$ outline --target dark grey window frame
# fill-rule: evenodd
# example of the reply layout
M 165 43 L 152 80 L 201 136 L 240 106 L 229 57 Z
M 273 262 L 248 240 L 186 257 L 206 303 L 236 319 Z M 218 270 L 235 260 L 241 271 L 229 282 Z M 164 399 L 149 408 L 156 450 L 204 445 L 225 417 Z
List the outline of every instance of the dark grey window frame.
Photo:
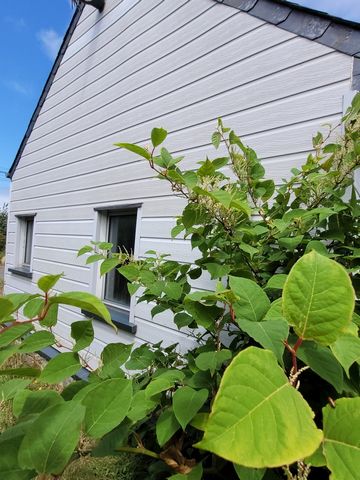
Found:
M 103 300 L 104 304 L 106 305 L 111 315 L 113 323 L 120 329 L 128 332 L 134 334 L 136 333 L 137 327 L 134 323 L 130 322 L 130 308 L 127 308 L 108 303 L 104 298 Z M 93 210 L 106 217 L 107 224 L 106 241 L 108 241 L 109 229 L 108 221 L 110 216 L 114 216 L 118 211 L 120 215 L 133 212 L 136 216 L 136 220 L 134 244 L 134 249 L 137 237 L 137 226 L 139 215 L 139 208 L 143 205 L 140 203 L 132 204 L 97 207 Z M 81 312 L 88 317 L 102 321 L 102 319 L 91 313 L 86 311 Z
M 8 270 L 10 273 L 31 279 L 33 275 L 31 268 L 31 262 L 33 254 L 34 244 L 34 233 L 35 221 L 36 213 L 27 213 L 25 214 L 21 214 L 15 215 L 18 221 L 19 230 L 17 231 L 17 235 L 20 235 L 16 242 L 17 248 L 21 248 L 21 259 L 18 258 L 18 264 L 14 267 L 9 267 Z M 29 225 L 31 225 L 30 232 L 30 238 L 29 235 Z M 18 256 L 20 252 L 16 251 L 16 256 Z M 29 246 L 29 241 L 31 242 L 30 247 Z

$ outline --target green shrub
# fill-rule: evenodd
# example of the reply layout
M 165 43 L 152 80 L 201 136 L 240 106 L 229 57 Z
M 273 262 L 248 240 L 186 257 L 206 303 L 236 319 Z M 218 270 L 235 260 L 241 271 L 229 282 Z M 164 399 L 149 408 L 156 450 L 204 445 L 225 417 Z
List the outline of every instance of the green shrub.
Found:
M 128 280 L 129 293 L 141 295 L 139 300 L 153 303 L 152 315 L 171 311 L 176 325 L 193 335 L 195 348 L 181 355 L 176 346 L 144 345 L 136 349 L 121 343 L 108 344 L 102 352 L 100 367 L 91 373 L 88 382 L 72 382 L 62 393 L 30 390 L 34 381 L 53 385 L 75 374 L 84 362 L 79 352 L 90 345 L 95 335 L 91 319 L 72 323 L 73 350 L 58 355 L 43 368 L 0 370 L 0 375 L 11 375 L 15 380 L 2 391 L 12 403 L 17 424 L 0 435 L 0 449 L 7 453 L 0 458 L 0 476 L 11 470 L 20 473 L 14 479 L 32 478 L 36 472 L 57 477 L 73 462 L 82 464 L 81 434 L 92 440 L 89 449 L 93 457 L 106 457 L 118 452 L 139 454 L 151 460 L 143 479 L 197 480 L 219 478 L 303 480 L 331 475 L 332 480 L 357 480 L 360 467 L 360 394 L 359 285 L 360 254 L 359 235 L 360 201 L 352 176 L 360 164 L 360 94 L 344 118 L 344 134 L 331 143 L 319 133 L 313 139 L 314 153 L 310 154 L 301 169 L 292 169 L 292 177 L 279 186 L 265 176 L 265 170 L 254 151 L 220 120 L 211 140 L 215 148 L 226 147 L 219 157 L 203 160 L 195 170 L 181 170 L 181 158 L 174 158 L 165 148 L 157 149 L 165 140 L 168 132 L 156 127 L 151 133 L 152 149 L 122 142 L 117 145 L 145 158 L 160 178 L 169 182 L 174 193 L 186 199 L 186 206 L 171 234 L 189 238 L 199 257 L 193 264 L 182 264 L 151 250 L 144 259 L 136 260 L 126 252 L 111 253 L 112 245 L 95 241 L 79 250 L 79 255 L 96 254 L 90 259 L 101 261 L 101 275 L 116 267 Z M 33 352 L 56 342 L 51 330 L 56 323 L 59 303 L 84 309 L 112 324 L 108 309 L 95 296 L 83 292 L 51 293 L 61 275 L 49 275 L 38 280 L 39 295 L 13 294 L 0 299 L 0 321 L 8 324 L 0 333 L 0 362 L 19 352 Z M 214 279 L 213 291 L 192 290 L 193 282 L 205 275 Z M 15 313 L 22 308 L 27 323 L 18 323 Z M 31 334 L 35 321 L 46 329 Z

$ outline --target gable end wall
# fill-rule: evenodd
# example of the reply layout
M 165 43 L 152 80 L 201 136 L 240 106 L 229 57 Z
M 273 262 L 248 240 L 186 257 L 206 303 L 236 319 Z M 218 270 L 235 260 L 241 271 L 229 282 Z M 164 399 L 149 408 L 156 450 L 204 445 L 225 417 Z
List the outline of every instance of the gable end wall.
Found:
M 152 249 L 171 254 L 176 260 L 191 261 L 196 256 L 187 240 L 169 239 L 175 216 L 181 212 L 183 201 L 174 197 L 166 184 L 155 179 L 146 162 L 113 146 L 115 142 L 124 141 L 147 144 L 152 127 L 161 126 L 170 131 L 166 146 L 174 153 L 185 156 L 184 166 L 189 168 L 208 155 L 222 156 L 223 151 L 214 152 L 209 143 L 218 115 L 258 152 L 269 175 L 279 182 L 294 167 L 300 165 L 311 148 L 311 136 L 325 123 L 337 124 L 343 111 L 343 97 L 351 89 L 352 58 L 328 47 L 301 37 L 234 8 L 208 0 L 107 0 L 104 12 L 100 14 L 90 7 L 85 7 L 27 142 L 13 177 L 7 250 L 7 268 L 15 264 L 16 214 L 36 211 L 32 281 L 6 273 L 6 292 L 36 291 L 36 280 L 43 274 L 65 272 L 65 277 L 59 283 L 59 290 L 96 291 L 96 273 L 93 266 L 85 266 L 83 258 L 76 259 L 76 251 L 95 237 L 97 229 L 95 207 L 142 203 L 139 233 L 139 256 Z M 180 333 L 166 313 L 151 319 L 149 306 L 140 303 L 134 309 L 137 337 L 124 332 L 115 335 L 110 327 L 96 322 L 96 340 L 90 352 L 96 357 L 106 343 L 115 341 L 180 343 L 184 349 L 192 343 L 184 333 Z M 57 332 L 64 343 L 69 336 L 71 322 L 83 318 L 71 308 L 62 308 Z M 195 283 L 196 289 L 209 287 L 209 278 Z

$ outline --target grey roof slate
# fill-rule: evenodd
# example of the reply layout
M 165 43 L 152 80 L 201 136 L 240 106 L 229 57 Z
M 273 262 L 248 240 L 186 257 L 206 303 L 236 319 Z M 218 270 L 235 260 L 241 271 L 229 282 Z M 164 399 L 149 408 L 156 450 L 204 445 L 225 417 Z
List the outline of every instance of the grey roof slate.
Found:
M 277 3 L 272 0 L 265 0 L 261 1 L 256 1 L 254 6 L 252 10 L 252 15 L 273 24 L 278 24 L 286 20 L 292 10 L 289 6 Z
M 341 52 L 353 56 L 357 54 L 360 56 L 360 24 L 358 23 L 346 20 L 284 0 L 214 0 L 220 3 L 233 7 L 266 21 L 286 30 L 309 39 L 314 40 Z
M 355 90 L 359 90 L 360 92 L 360 58 L 356 57 L 354 57 L 353 69 L 353 73 L 352 88 Z

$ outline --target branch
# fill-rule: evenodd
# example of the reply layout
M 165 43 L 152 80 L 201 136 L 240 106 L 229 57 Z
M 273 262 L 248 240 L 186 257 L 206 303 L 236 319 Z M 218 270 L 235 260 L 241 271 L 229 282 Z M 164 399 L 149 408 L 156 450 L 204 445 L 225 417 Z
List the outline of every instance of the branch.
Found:
M 297 363 L 297 352 L 303 341 L 303 337 L 299 337 L 293 347 L 290 346 L 287 340 L 283 342 L 286 348 L 290 353 L 292 358 L 292 371 L 291 373 L 293 376 L 297 374 L 298 370 Z
M 18 321 L 11 322 L 11 324 L 5 327 L 0 330 L 0 335 L 4 333 L 14 327 L 18 325 L 33 323 L 37 321 L 41 322 L 46 316 L 49 310 L 50 306 L 48 302 L 48 296 L 46 293 L 45 298 L 45 304 L 43 309 L 41 313 L 38 317 L 32 319 L 21 321 L 16 320 Z
M 115 450 L 118 451 L 125 452 L 129 453 L 140 454 L 148 456 L 156 459 L 160 459 L 160 455 L 155 452 L 149 450 L 145 448 L 131 447 L 126 446 L 124 447 L 119 447 Z

